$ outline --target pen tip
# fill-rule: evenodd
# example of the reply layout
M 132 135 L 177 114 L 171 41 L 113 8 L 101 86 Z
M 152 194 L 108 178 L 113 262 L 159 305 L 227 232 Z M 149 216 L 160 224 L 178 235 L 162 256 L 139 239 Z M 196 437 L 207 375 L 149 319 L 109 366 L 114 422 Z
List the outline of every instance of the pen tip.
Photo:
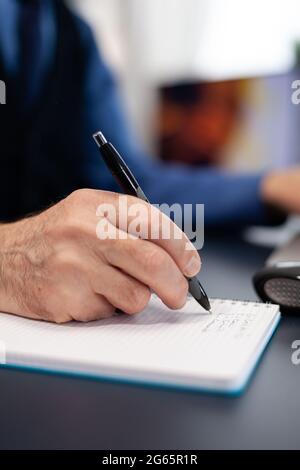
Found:
M 208 298 L 206 296 L 201 299 L 201 304 L 204 309 L 211 313 L 211 305 Z

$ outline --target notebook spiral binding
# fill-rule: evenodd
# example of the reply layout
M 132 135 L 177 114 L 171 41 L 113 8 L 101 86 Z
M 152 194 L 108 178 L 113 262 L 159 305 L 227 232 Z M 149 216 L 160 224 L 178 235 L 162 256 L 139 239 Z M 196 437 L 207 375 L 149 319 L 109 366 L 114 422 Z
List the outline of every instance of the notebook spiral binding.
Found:
M 232 305 L 239 305 L 246 306 L 250 304 L 257 308 L 261 306 L 262 305 L 267 306 L 265 307 L 270 308 L 274 305 L 270 302 L 264 302 L 257 300 L 249 300 L 229 299 L 215 298 L 211 298 L 209 299 L 213 302 L 217 302 L 220 304 L 226 304 L 230 303 Z M 194 301 L 194 299 L 189 293 L 187 298 L 187 302 Z M 157 299 L 159 299 L 159 298 L 156 293 L 152 293 L 152 296 Z
M 220 304 L 226 304 L 230 303 L 232 305 L 239 305 L 246 306 L 250 304 L 257 308 L 261 306 L 262 305 L 267 306 L 265 307 L 270 308 L 274 305 L 270 302 L 264 302 L 257 300 L 249 300 L 231 299 L 215 298 L 211 298 L 209 299 L 213 302 L 217 302 Z M 188 294 L 188 301 L 192 301 L 194 300 L 192 296 Z

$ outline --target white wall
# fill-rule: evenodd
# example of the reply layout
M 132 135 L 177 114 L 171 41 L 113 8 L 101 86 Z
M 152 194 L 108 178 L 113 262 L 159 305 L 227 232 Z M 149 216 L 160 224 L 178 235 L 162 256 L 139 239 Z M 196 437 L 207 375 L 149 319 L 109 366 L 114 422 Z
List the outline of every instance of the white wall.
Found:
M 155 89 L 158 84 L 177 80 L 178 78 L 215 79 L 242 77 L 254 75 L 271 74 L 288 70 L 294 62 L 293 41 L 300 36 L 300 0 L 70 0 L 87 19 L 93 28 L 107 60 L 120 78 L 122 91 L 131 117 L 139 134 L 149 149 L 153 149 L 150 123 L 155 113 L 156 96 Z

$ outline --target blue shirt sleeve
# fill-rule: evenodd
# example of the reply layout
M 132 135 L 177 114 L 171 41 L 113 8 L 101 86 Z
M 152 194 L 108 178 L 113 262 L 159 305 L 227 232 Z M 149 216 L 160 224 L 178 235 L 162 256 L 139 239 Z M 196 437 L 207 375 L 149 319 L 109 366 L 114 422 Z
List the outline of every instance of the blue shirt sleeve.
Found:
M 112 178 L 102 163 L 97 149 L 91 137 L 94 132 L 101 130 L 120 152 L 136 176 L 148 198 L 154 203 L 205 204 L 205 225 L 211 225 L 263 223 L 266 216 L 264 206 L 259 197 L 262 174 L 237 174 L 214 169 L 196 169 L 182 165 L 164 164 L 148 158 L 138 146 L 129 129 L 124 115 L 118 93 L 116 81 L 104 63 L 98 50 L 91 32 L 85 23 L 78 19 L 78 23 L 83 40 L 87 59 L 87 68 L 85 72 L 85 83 L 83 83 L 85 96 L 84 103 L 84 118 L 85 126 L 82 136 L 82 142 L 84 155 L 83 170 L 87 186 L 109 190 L 119 191 Z

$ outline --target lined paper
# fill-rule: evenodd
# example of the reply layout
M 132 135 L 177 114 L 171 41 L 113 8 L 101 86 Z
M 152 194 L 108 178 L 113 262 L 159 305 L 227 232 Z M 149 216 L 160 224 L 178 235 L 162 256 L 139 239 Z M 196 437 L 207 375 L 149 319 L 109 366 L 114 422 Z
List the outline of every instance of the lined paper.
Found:
M 178 311 L 171 311 L 154 295 L 145 311 L 135 316 L 119 315 L 112 318 L 86 324 L 74 323 L 58 325 L 16 317 L 0 313 L 0 344 L 5 345 L 5 359 L 7 364 L 53 370 L 124 379 L 197 386 L 208 388 L 229 388 L 243 380 L 257 360 L 279 317 L 278 306 L 255 303 L 215 299 L 211 301 L 212 307 L 212 315 L 203 310 L 194 299 L 190 298 L 184 308 Z

